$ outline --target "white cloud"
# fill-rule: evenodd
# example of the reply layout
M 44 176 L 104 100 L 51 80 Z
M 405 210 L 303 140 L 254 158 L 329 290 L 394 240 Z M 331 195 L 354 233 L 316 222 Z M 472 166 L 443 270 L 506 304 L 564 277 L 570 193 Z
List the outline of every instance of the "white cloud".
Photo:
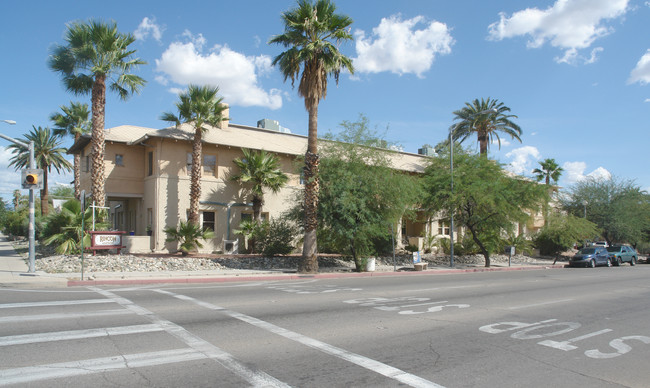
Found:
M 650 48 L 641 58 L 638 62 L 636 66 L 632 71 L 628 80 L 629 84 L 638 82 L 643 85 L 650 84 Z
M 603 48 L 598 47 L 591 51 L 590 57 L 586 58 L 580 55 L 579 50 L 589 48 L 596 40 L 613 32 L 613 28 L 604 25 L 604 21 L 621 17 L 627 12 L 629 0 L 557 0 L 553 5 L 545 10 L 541 10 L 537 8 L 528 8 L 514 13 L 509 17 L 504 13 L 500 13 L 500 21 L 488 25 L 489 34 L 488 39 L 496 41 L 519 36 L 530 36 L 526 47 L 533 48 L 539 48 L 548 42 L 552 46 L 565 50 L 564 55 L 554 59 L 559 63 L 575 64 L 579 62 L 588 63 L 593 63 Z
M 499 142 L 501 147 L 506 147 L 511 145 L 511 143 L 509 140 L 502 138 L 500 138 L 500 140 L 495 137 L 492 139 L 491 144 L 496 146 L 499 147 Z
M 536 147 L 528 146 L 524 146 L 515 149 L 507 153 L 506 157 L 513 160 L 505 167 L 510 171 L 516 174 L 523 175 L 527 175 L 531 173 L 534 168 L 534 164 L 540 157 L 540 153 Z
M 233 51 L 226 45 L 216 45 L 211 49 L 204 53 L 203 48 L 207 43 L 201 34 L 194 36 L 187 30 L 182 36 L 190 39 L 188 43 L 175 42 L 170 45 L 156 62 L 156 71 L 163 74 L 155 79 L 165 86 L 170 81 L 176 84 L 183 85 L 194 84 L 218 86 L 225 102 L 231 105 L 250 106 L 261 106 L 276 110 L 282 106 L 282 98 L 279 90 L 273 89 L 266 91 L 260 87 L 258 77 L 267 73 L 271 70 L 271 58 L 263 55 L 255 57 L 249 56 Z
M 565 162 L 562 167 L 564 170 L 563 179 L 569 184 L 575 183 L 582 180 L 586 178 L 592 178 L 598 180 L 606 180 L 611 178 L 611 173 L 603 167 L 598 167 L 593 171 L 585 175 L 584 173 L 586 169 L 586 163 L 582 162 Z
M 160 43 L 164 29 L 165 28 L 158 25 L 155 18 L 151 18 L 145 17 L 134 32 L 134 36 L 139 40 L 144 40 L 150 36 Z
M 644 100 L 644 102 L 649 103 L 650 103 L 650 98 L 648 98 Z
M 387 18 L 383 18 L 378 26 L 374 28 L 369 36 L 362 30 L 355 31 L 357 58 L 354 59 L 354 66 L 358 72 L 367 73 L 374 73 L 389 71 L 400 75 L 410 73 L 415 74 L 419 77 L 431 68 L 436 55 L 449 54 L 454 41 L 446 24 L 435 21 L 427 23 L 423 16 L 419 16 L 406 20 L 402 20 L 400 15 L 394 15 Z M 422 29 L 415 29 L 419 26 L 425 27 Z

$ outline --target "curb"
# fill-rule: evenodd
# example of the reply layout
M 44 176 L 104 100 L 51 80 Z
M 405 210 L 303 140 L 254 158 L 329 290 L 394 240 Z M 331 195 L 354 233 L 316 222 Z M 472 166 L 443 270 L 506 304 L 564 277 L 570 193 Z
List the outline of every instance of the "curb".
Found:
M 115 285 L 137 285 L 160 284 L 186 284 L 221 283 L 290 280 L 318 279 L 353 278 L 367 277 L 408 276 L 438 275 L 468 273 L 514 271 L 556 269 L 564 268 L 564 265 L 545 265 L 539 266 L 472 268 L 456 269 L 452 268 L 448 269 L 433 269 L 422 271 L 373 272 L 349 273 L 329 273 L 307 274 L 267 275 L 253 275 L 239 276 L 235 275 L 208 277 L 159 278 L 118 279 L 74 280 L 68 280 L 67 287 L 82 286 Z

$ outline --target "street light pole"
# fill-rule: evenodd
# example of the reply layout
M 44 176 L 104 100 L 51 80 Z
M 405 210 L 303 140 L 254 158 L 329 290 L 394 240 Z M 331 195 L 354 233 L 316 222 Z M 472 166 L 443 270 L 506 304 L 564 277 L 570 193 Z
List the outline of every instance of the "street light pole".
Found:
M 450 210 L 450 267 L 454 267 L 454 213 L 453 198 L 452 199 Z M 451 196 L 453 197 L 453 191 L 454 187 L 453 178 L 453 146 L 454 144 L 452 135 L 454 130 L 462 123 L 458 123 L 454 126 L 450 127 L 449 133 L 450 149 L 450 166 L 451 188 Z M 499 113 L 495 107 L 490 109 L 484 110 L 476 113 L 470 116 L 469 119 L 472 120 L 477 116 L 484 114 Z M 470 120 L 470 126 L 473 126 L 472 122 Z
M 29 187 L 29 215 L 28 234 L 29 248 L 28 252 L 29 264 L 29 273 L 35 273 L 35 217 L 34 194 L 34 187 Z M 2 134 L 0 134 L 0 137 L 23 147 L 28 148 L 29 152 L 29 169 L 35 169 L 34 150 L 34 142 L 30 141 L 28 145 L 22 141 L 18 140 Z M 12 120 L 1 120 L 1 121 L 14 126 L 16 122 Z

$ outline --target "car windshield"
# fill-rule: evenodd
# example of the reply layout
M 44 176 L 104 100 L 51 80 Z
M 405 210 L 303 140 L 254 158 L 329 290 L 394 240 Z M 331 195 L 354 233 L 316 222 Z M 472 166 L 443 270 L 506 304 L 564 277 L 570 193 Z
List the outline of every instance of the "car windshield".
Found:
M 612 252 L 612 253 L 616 252 L 620 252 L 622 247 L 618 246 L 614 246 L 612 247 L 608 247 L 607 250 L 608 252 Z
M 584 248 L 580 250 L 581 255 L 582 254 L 592 254 L 596 252 L 596 248 Z

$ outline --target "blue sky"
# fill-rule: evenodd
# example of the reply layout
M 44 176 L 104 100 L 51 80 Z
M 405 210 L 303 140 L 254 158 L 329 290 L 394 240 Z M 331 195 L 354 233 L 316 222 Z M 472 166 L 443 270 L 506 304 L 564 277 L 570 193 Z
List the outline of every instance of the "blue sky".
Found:
M 343 120 L 354 121 L 362 113 L 391 141 L 401 144 L 404 151 L 415 153 L 424 143 L 436 144 L 446 137 L 455 111 L 476 98 L 494 98 L 510 107 L 523 131 L 521 144 L 503 136 L 501 149 L 493 143 L 489 155 L 507 165 L 512 171 L 529 176 L 540 160 L 552 157 L 566 170 L 559 184 L 566 187 L 587 176 L 606 177 L 610 175 L 635 181 L 642 188 L 650 191 L 650 0 L 572 0 L 434 1 L 338 0 L 338 11 L 352 17 L 355 41 L 342 45 L 341 50 L 355 61 L 356 74 L 342 74 L 338 86 L 330 79 L 327 98 L 319 105 L 319 133 L 336 132 Z M 60 0 L 52 1 L 2 2 L 0 32 L 0 120 L 16 120 L 17 126 L 0 122 L 0 133 L 19 139 L 34 126 L 50 126 L 49 115 L 71 101 L 90 102 L 90 97 L 67 94 L 58 75 L 47 69 L 47 58 L 54 44 L 62 44 L 66 23 L 94 18 L 116 22 L 120 31 L 136 34 L 136 56 L 148 62 L 135 72 L 148 81 L 142 93 L 124 102 L 111 95 L 107 97 L 106 128 L 126 124 L 155 128 L 167 126 L 157 118 L 165 111 L 173 111 L 178 92 L 191 83 L 218 85 L 229 107 L 233 123 L 255 126 L 260 118 L 274 119 L 294 133 L 307 134 L 307 113 L 302 100 L 270 62 L 283 48 L 266 44 L 271 37 L 284 31 L 280 14 L 296 4 L 291 0 L 192 1 L 118 1 L 106 2 Z M 10 143 L 0 139 L 0 196 L 9 201 L 14 189 L 19 188 L 20 174 L 7 167 L 10 154 L 3 149 Z M 51 184 L 70 183 L 72 177 L 51 175 Z M 475 138 L 465 143 L 476 150 Z

